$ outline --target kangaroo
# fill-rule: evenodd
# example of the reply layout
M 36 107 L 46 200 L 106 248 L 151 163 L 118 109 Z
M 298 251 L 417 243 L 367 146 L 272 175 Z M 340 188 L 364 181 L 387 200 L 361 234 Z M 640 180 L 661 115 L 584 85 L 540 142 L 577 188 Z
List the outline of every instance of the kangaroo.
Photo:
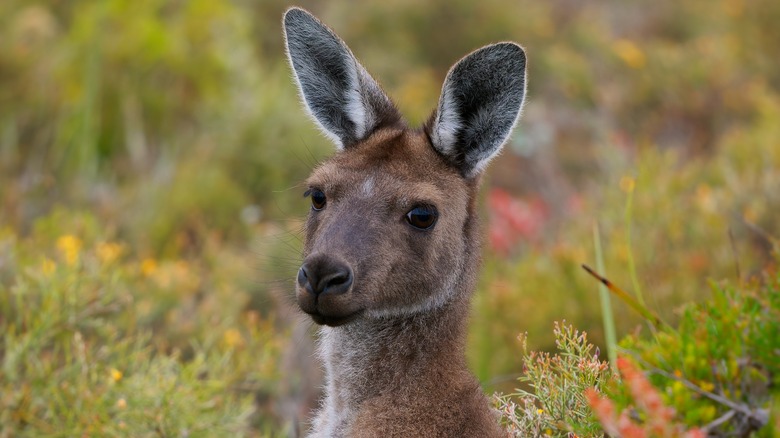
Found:
M 468 314 L 480 260 L 480 238 L 476 210 L 480 177 L 489 161 L 498 154 L 519 119 L 525 93 L 525 53 L 519 45 L 508 41 L 480 48 L 455 63 L 445 78 L 439 102 L 429 120 L 420 128 L 409 128 L 392 102 L 340 38 L 306 10 L 291 7 L 282 17 L 287 53 L 306 110 L 325 135 L 335 143 L 338 152 L 315 169 L 305 183 L 312 206 L 305 226 L 304 261 L 297 274 L 295 293 L 299 308 L 320 325 L 318 353 L 325 366 L 325 398 L 311 425 L 311 437 L 483 437 L 506 436 L 499 423 L 499 416 L 468 369 L 464 354 Z

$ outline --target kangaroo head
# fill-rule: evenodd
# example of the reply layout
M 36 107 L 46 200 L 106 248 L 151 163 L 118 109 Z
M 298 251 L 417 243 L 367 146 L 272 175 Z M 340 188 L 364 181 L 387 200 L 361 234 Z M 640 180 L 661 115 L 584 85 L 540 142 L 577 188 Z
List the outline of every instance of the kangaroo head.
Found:
M 481 48 L 458 61 L 446 76 L 439 103 L 422 129 L 409 129 L 392 102 L 339 37 L 305 10 L 292 8 L 283 15 L 287 52 L 304 104 L 316 124 L 336 145 L 338 152 L 312 172 L 306 183 L 312 209 L 307 220 L 303 263 L 297 275 L 296 296 L 299 306 L 319 324 L 338 326 L 360 318 L 382 318 L 411 315 L 444 306 L 458 296 L 471 291 L 479 246 L 475 223 L 474 205 L 480 174 L 505 143 L 520 115 L 525 92 L 525 54 L 521 47 L 513 43 L 499 43 Z

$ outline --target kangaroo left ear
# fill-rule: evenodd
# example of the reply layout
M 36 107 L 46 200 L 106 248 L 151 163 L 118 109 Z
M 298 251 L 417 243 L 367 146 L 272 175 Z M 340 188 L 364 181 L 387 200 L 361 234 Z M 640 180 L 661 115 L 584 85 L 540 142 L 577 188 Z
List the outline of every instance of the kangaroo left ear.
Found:
M 526 57 L 522 48 L 515 43 L 505 42 L 484 47 L 473 52 L 462 59 L 451 68 L 445 80 L 438 106 L 424 128 L 432 142 L 434 148 L 460 170 L 464 177 L 471 178 L 481 173 L 491 159 L 496 156 L 508 138 L 519 118 L 524 99 L 526 83 L 525 78 Z
M 351 147 L 367 137 L 377 128 L 401 123 L 401 116 L 391 101 L 339 37 L 307 11 L 293 7 L 286 11 L 283 18 L 285 41 L 288 55 L 303 100 L 309 113 L 325 134 L 333 140 L 339 150 Z

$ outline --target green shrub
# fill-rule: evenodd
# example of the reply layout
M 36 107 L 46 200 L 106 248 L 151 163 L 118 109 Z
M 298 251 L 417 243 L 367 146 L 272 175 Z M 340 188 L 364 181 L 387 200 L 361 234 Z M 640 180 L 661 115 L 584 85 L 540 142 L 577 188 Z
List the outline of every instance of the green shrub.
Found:
M 679 411 L 686 424 L 693 426 L 713 425 L 709 431 L 720 436 L 729 435 L 745 436 L 768 424 L 771 401 L 778 393 L 774 380 L 780 376 L 780 274 L 767 272 L 762 283 L 758 280 L 735 286 L 726 284 L 712 284 L 712 299 L 702 303 L 687 306 L 676 330 L 666 328 L 658 331 L 651 340 L 634 334 L 621 342 L 622 348 L 637 359 L 657 387 L 666 389 L 663 393 L 665 400 Z
M 216 264 L 208 270 L 199 267 L 201 260 L 161 260 L 137 257 L 127 243 L 116 240 L 89 214 L 73 214 L 63 210 L 37 222 L 30 237 L 20 238 L 8 229 L 0 229 L 0 332 L 4 333 L 0 350 L 0 436 L 73 436 L 88 435 L 133 436 L 174 435 L 201 436 L 250 434 L 252 426 L 260 429 L 279 428 L 268 411 L 259 411 L 254 402 L 256 396 L 273 394 L 276 387 L 281 334 L 270 320 L 263 320 L 258 313 L 244 310 L 248 299 L 242 285 L 225 273 L 236 273 L 235 259 L 227 251 L 219 250 L 232 266 Z
M 598 349 L 588 342 L 586 333 L 577 331 L 570 325 L 556 323 L 553 331 L 556 341 L 557 351 L 554 353 L 527 351 L 525 336 L 521 336 L 523 347 L 523 374 L 518 381 L 530 388 L 507 396 L 496 395 L 496 404 L 503 415 L 504 424 L 515 437 L 547 436 L 571 437 L 570 433 L 575 433 L 579 436 L 599 436 L 602 429 L 589 407 L 585 394 L 586 388 L 601 391 L 615 378 L 607 363 L 600 360 Z
M 556 326 L 554 333 L 559 351 L 554 354 L 534 352 L 524 354 L 523 376 L 519 380 L 532 389 L 497 398 L 504 420 L 516 436 L 540 435 L 592 437 L 621 430 L 619 436 L 632 437 L 684 436 L 685 428 L 671 423 L 677 421 L 691 428 L 688 436 L 703 436 L 695 427 L 713 436 L 771 436 L 780 431 L 770 420 L 772 409 L 777 410 L 776 399 L 779 391 L 774 383 L 780 372 L 780 273 L 769 269 L 761 279 L 736 286 L 713 284 L 713 299 L 687 306 L 676 329 L 663 325 L 650 336 L 634 334 L 621 341 L 622 355 L 632 356 L 638 362 L 636 367 L 623 358 L 618 359 L 624 379 L 615 378 L 593 352 L 585 337 L 572 328 Z M 600 422 L 590 413 L 589 404 L 596 409 Z M 650 384 L 661 391 L 656 393 Z

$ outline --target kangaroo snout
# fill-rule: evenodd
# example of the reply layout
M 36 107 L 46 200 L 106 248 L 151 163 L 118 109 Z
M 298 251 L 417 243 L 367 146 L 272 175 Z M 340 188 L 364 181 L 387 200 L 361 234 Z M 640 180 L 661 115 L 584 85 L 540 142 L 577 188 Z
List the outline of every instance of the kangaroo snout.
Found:
M 350 267 L 344 263 L 330 258 L 320 257 L 306 262 L 299 268 L 297 279 L 299 287 L 316 297 L 323 293 L 334 294 L 341 294 L 347 292 L 352 285 L 353 277 L 352 271 Z
M 297 277 L 297 300 L 301 309 L 312 317 L 316 323 L 334 326 L 343 324 L 353 319 L 360 311 L 353 308 L 349 295 L 353 282 L 354 276 L 352 268 L 346 263 L 328 255 L 318 254 L 307 258 L 299 269 Z

